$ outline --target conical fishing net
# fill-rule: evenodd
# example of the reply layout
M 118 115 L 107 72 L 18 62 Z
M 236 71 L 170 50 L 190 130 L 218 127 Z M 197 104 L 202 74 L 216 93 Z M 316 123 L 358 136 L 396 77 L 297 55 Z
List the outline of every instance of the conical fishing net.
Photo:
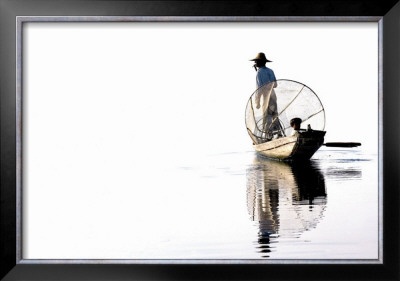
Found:
M 317 95 L 307 86 L 298 82 L 289 80 L 278 80 L 275 82 L 271 82 L 264 85 L 256 90 L 249 99 L 246 109 L 246 124 L 247 130 L 254 144 L 258 144 L 278 138 L 292 135 L 293 129 L 290 124 L 290 120 L 294 118 L 300 118 L 302 121 L 300 129 L 307 129 L 309 124 L 313 130 L 324 130 L 325 124 L 325 114 L 324 109 Z

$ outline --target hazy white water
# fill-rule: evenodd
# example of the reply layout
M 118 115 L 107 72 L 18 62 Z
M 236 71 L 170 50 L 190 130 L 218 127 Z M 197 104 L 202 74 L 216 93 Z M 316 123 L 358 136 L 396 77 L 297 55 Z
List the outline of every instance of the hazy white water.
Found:
M 89 200 L 77 197 L 74 189 L 57 194 L 54 190 L 53 196 L 63 196 L 63 202 L 74 202 L 67 217 L 57 216 L 58 226 L 39 235 L 34 227 L 29 234 L 35 243 L 28 244 L 30 251 L 25 254 L 30 258 L 54 258 L 55 252 L 51 246 L 61 242 L 62 251 L 57 251 L 56 258 L 156 259 L 378 259 L 378 170 L 376 156 L 365 154 L 359 149 L 342 150 L 321 148 L 310 163 L 296 166 L 260 158 L 252 151 L 204 155 L 197 158 L 193 165 L 174 165 L 180 161 L 172 161 L 170 166 L 165 160 L 153 159 L 151 169 L 147 166 L 132 171 L 132 181 L 127 185 L 117 180 L 106 188 L 100 186 Z M 74 206 L 81 210 L 84 205 L 86 211 L 74 214 Z M 61 231 L 68 239 L 56 240 Z M 109 205 L 97 204 L 108 201 Z

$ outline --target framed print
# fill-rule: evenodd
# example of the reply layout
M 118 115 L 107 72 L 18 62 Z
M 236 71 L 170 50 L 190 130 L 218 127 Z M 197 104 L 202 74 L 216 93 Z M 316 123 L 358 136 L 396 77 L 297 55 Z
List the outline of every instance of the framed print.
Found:
M 398 279 L 398 136 L 397 132 L 399 19 L 400 7 L 396 1 L 383 3 L 356 1 L 345 4 L 333 1 L 315 4 L 283 1 L 272 12 L 268 2 L 236 3 L 191 2 L 79 1 L 52 6 L 49 1 L 2 1 L 1 18 L 1 137 L 1 194 L 2 276 L 6 280 L 38 280 L 60 278 L 71 280 L 176 279 L 289 279 L 317 278 L 322 279 Z

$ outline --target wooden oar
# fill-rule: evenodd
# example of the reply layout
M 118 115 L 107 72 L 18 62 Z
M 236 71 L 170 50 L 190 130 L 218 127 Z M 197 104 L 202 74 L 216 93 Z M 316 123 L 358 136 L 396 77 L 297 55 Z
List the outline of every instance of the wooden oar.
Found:
M 328 147 L 356 147 L 361 146 L 361 143 L 355 142 L 330 142 L 322 144 Z

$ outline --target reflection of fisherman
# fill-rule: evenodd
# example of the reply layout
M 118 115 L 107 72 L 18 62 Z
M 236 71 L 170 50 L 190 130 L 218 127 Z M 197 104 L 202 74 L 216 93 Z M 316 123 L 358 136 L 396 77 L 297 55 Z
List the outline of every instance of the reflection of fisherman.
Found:
M 264 255 L 274 251 L 274 242 L 278 242 L 276 237 L 297 237 L 302 233 L 316 227 L 323 218 L 327 203 L 327 196 L 324 177 L 319 168 L 314 162 L 288 163 L 270 160 L 266 160 L 257 155 L 253 163 L 246 172 L 247 178 L 247 204 L 248 212 L 252 221 L 256 222 L 259 229 L 258 236 L 258 251 Z
M 273 70 L 265 66 L 267 62 L 272 62 L 267 59 L 264 53 L 258 53 L 256 57 L 250 61 L 255 61 L 254 68 L 256 69 L 257 73 L 256 79 L 258 91 L 255 97 L 255 104 L 257 109 L 261 108 L 260 107 L 260 101 L 262 96 L 263 99 L 262 111 L 264 115 L 261 131 L 279 131 L 279 126 L 277 118 L 278 114 L 277 104 L 277 100 L 275 92 L 273 88 L 277 87 L 276 79 Z M 271 140 L 272 136 L 270 135 L 266 137 Z M 270 84 L 265 86 L 264 85 L 270 83 Z M 281 136 L 280 134 L 277 136 Z M 265 87 L 261 88 L 263 86 Z

